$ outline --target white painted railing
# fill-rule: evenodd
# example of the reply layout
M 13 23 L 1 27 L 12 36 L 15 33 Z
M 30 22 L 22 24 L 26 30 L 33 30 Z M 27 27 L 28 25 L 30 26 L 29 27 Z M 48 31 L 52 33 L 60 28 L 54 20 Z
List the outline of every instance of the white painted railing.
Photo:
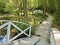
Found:
M 51 29 L 50 36 L 50 41 L 51 45 L 56 45 L 55 38 L 52 30 Z
M 4 20 L 0 20 L 0 22 L 7 22 L 3 24 L 1 26 L 0 24 L 0 29 L 5 28 L 3 27 L 7 26 L 7 39 L 6 37 L 7 41 L 6 43 L 8 43 L 12 41 L 18 37 L 19 36 L 23 34 L 24 34 L 29 37 L 31 36 L 31 26 L 25 23 L 21 22 L 14 21 Z M 11 25 L 15 28 L 20 31 L 20 33 L 11 39 L 10 40 L 10 35 Z M 24 24 L 28 26 L 25 30 L 23 30 L 16 26 L 13 22 L 18 23 Z M 29 34 L 26 33 L 27 30 L 29 30 Z

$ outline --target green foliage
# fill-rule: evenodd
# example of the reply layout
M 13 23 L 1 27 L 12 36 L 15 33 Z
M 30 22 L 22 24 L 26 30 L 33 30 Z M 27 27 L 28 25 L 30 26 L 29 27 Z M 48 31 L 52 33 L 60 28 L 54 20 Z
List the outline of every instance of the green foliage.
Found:
M 60 0 L 56 1 L 58 0 L 55 1 L 57 2 L 56 5 L 57 5 L 56 10 L 57 8 L 55 15 L 54 16 L 53 25 L 52 26 L 57 28 L 60 29 Z
M 56 10 L 55 5 L 56 7 L 55 3 L 56 5 L 55 0 L 48 0 L 47 5 L 47 11 L 52 14 L 54 14 Z
M 1 1 L 0 2 L 0 13 L 3 13 L 4 11 L 5 6 L 5 2 Z
M 34 30 L 35 30 L 35 28 L 37 25 L 41 24 L 43 20 L 45 20 L 47 18 L 47 15 L 43 15 L 44 14 L 36 13 L 34 15 L 32 15 L 35 8 L 43 10 L 43 6 L 44 6 L 43 0 L 27 0 L 26 2 L 28 2 L 25 4 L 25 1 L 24 0 L 4 0 L 4 1 L 2 0 L 0 1 L 0 12 L 2 12 L 2 15 L 6 16 L 6 17 L 2 17 L 0 19 L 2 19 L 2 20 L 15 20 L 16 21 L 27 23 L 27 24 L 32 25 L 32 34 L 34 34 L 35 31 Z M 28 27 L 22 24 L 17 24 L 15 23 L 17 26 L 20 27 L 21 29 L 23 29 L 23 30 L 27 28 Z M 28 14 L 28 16 L 27 17 L 24 17 L 24 13 L 28 12 L 27 13 L 31 13 L 29 11 L 31 11 L 32 12 L 32 14 L 30 15 L 30 14 Z M 13 16 L 12 17 L 8 17 L 11 16 L 11 14 L 13 14 Z M 19 31 L 15 31 L 19 33 Z M 6 13 L 6 14 L 3 14 L 3 13 Z M 14 27 L 12 27 L 12 30 Z M 21 16 L 21 14 L 23 15 Z M 30 10 L 31 9 L 31 10 Z M 21 13 L 21 14 L 20 14 Z M 23 14 L 22 13 L 23 13 Z
M 12 8 L 14 7 L 10 4 L 9 4 L 7 5 L 6 6 L 6 7 L 4 11 L 7 12 L 11 13 L 13 10 Z

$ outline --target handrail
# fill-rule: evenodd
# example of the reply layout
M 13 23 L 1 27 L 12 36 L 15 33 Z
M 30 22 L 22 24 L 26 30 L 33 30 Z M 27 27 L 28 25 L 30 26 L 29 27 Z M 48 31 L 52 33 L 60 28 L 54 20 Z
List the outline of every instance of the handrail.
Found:
M 54 35 L 52 29 L 50 32 L 50 41 L 51 45 L 56 45 L 56 43 Z
M 17 21 L 9 20 L 0 20 L 0 22 L 5 22 L 12 21 L 10 22 L 20 23 L 28 26 L 32 26 L 26 23 Z

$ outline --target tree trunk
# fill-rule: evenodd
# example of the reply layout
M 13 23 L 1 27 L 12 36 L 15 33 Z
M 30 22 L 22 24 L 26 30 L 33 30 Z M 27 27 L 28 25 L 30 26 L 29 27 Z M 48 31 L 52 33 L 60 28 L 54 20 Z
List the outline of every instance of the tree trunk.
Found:
M 27 0 L 23 0 L 23 9 L 24 15 L 26 18 L 28 14 L 27 9 Z
M 46 15 L 46 0 L 44 0 L 44 15 Z

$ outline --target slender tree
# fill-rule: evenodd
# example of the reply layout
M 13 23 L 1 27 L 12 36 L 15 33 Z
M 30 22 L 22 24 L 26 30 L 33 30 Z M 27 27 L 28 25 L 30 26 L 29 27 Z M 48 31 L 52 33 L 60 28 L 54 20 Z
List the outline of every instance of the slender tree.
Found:
M 46 0 L 44 0 L 44 15 L 46 15 Z
M 23 0 L 23 9 L 24 15 L 26 18 L 28 14 L 27 9 L 27 0 Z

